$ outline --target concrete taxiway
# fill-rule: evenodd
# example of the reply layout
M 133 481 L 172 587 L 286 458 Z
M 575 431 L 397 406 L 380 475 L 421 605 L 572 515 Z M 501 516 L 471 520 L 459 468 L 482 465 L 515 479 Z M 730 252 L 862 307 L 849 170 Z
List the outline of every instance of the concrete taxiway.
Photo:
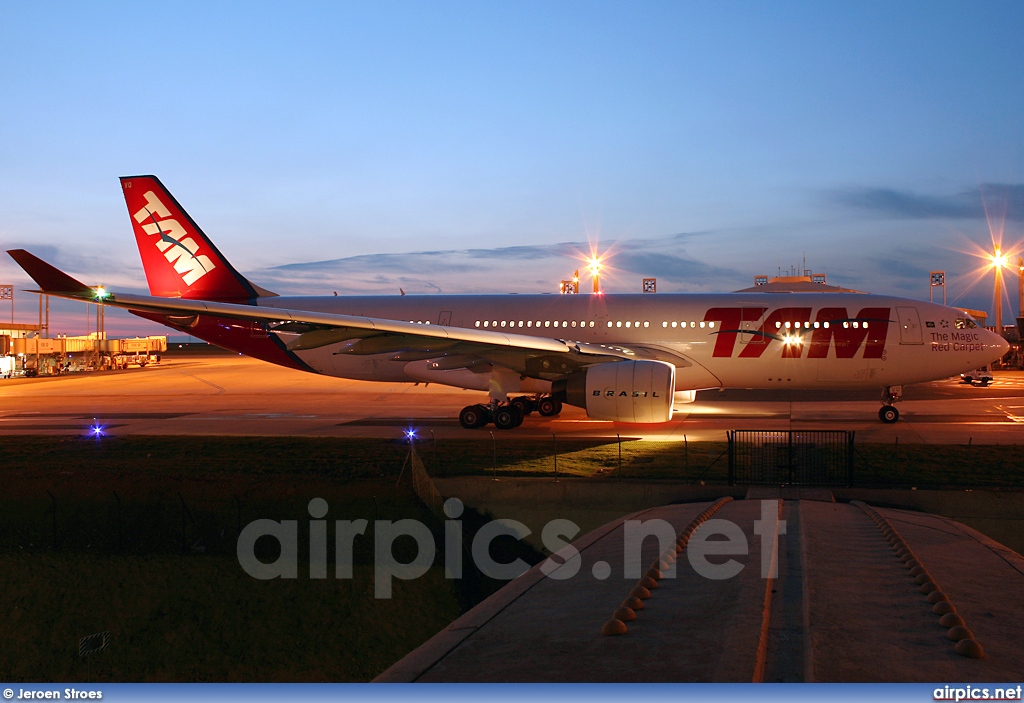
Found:
M 1019 633 L 1024 625 L 1024 559 L 973 530 L 941 516 L 833 502 L 827 491 L 809 491 L 801 500 L 772 498 L 754 488 L 745 498 L 658 507 L 612 521 L 572 543 L 578 552 L 568 563 L 579 570 L 567 579 L 544 576 L 544 564 L 535 566 L 382 674 L 377 682 L 771 682 L 771 681 L 1020 681 L 1024 678 Z M 722 565 L 731 559 L 734 569 L 729 576 L 710 577 L 693 553 L 711 533 L 721 546 L 726 523 L 743 534 L 728 537 L 732 548 L 706 560 Z M 626 525 L 662 520 L 671 527 L 668 545 L 651 536 L 632 549 Z M 634 591 L 640 573 L 649 573 L 646 593 Z M 628 562 L 659 573 L 624 571 Z
M 199 357 L 166 357 L 159 366 L 52 378 L 0 380 L 0 434 L 52 433 L 71 434 L 83 432 L 96 419 L 110 434 L 227 435 L 288 435 L 364 437 L 393 437 L 409 426 L 431 431 L 438 437 L 475 437 L 487 430 L 464 430 L 456 419 L 462 406 L 487 400 L 481 393 L 438 386 L 360 382 L 308 374 L 233 355 Z M 899 422 L 887 426 L 877 420 L 878 401 L 874 392 L 839 393 L 782 391 L 772 392 L 732 391 L 699 393 L 697 402 L 681 407 L 672 422 L 654 426 L 588 420 L 582 410 L 566 406 L 559 417 L 545 419 L 534 413 L 513 434 L 522 437 L 551 437 L 551 433 L 592 437 L 628 436 L 655 439 L 724 440 L 726 429 L 855 429 L 859 441 L 946 443 L 1021 443 L 1024 435 L 1024 372 L 999 372 L 990 387 L 967 386 L 954 379 L 907 388 Z

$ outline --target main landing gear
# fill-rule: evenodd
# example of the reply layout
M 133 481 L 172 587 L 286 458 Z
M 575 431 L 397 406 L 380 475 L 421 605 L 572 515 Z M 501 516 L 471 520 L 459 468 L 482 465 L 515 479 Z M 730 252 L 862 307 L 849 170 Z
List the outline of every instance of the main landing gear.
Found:
M 480 404 L 468 406 L 462 409 L 459 416 L 460 424 L 467 429 L 476 429 L 492 423 L 499 429 L 512 429 L 521 425 L 525 417 L 535 411 L 546 417 L 558 415 L 562 410 L 562 402 L 549 396 L 537 398 L 526 396 L 519 396 L 506 403 L 493 402 L 489 404 Z
M 879 418 L 883 423 L 890 424 L 897 422 L 900 414 L 894 404 L 900 400 L 902 395 L 902 386 L 891 386 L 884 389 L 882 395 L 882 399 L 883 407 L 878 411 Z

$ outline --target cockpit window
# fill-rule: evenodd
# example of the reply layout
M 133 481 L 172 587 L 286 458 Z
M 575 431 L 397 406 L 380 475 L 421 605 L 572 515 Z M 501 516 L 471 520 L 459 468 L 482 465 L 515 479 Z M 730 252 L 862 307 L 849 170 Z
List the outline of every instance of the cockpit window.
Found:
M 954 322 L 954 327 L 957 329 L 973 329 L 977 327 L 977 323 L 971 319 L 961 318 L 957 318 Z

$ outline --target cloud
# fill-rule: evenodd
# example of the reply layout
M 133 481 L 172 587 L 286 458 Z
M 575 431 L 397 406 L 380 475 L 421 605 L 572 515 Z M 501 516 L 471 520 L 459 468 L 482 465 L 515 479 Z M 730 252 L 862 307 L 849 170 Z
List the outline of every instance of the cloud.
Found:
M 253 272 L 253 279 L 263 285 L 293 294 L 322 292 L 327 287 L 342 294 L 392 294 L 401 288 L 410 293 L 553 292 L 561 279 L 566 278 L 576 269 L 584 269 L 583 254 L 591 249 L 585 242 L 561 242 L 553 244 L 455 250 L 440 250 L 406 253 L 363 255 L 327 261 L 288 264 Z M 608 290 L 639 289 L 641 277 L 655 277 L 676 289 L 689 290 L 721 289 L 722 285 L 742 285 L 748 277 L 734 270 L 712 266 L 688 256 L 681 249 L 681 242 L 687 235 L 674 234 L 665 237 L 619 241 L 611 248 L 610 263 L 612 269 L 601 279 Z
M 984 219 L 987 213 L 1015 221 L 1024 220 L 1024 184 L 990 184 L 982 184 L 978 191 L 967 191 L 947 196 L 930 196 L 907 191 L 885 188 L 862 188 L 828 193 L 828 199 L 843 206 L 879 216 L 903 219 Z
M 117 252 L 71 248 L 63 248 L 58 246 L 35 242 L 7 241 L 0 243 L 0 272 L 7 276 L 13 275 L 16 279 L 29 280 L 27 275 L 5 252 L 14 249 L 24 249 L 43 260 L 90 285 L 98 283 L 113 285 L 126 292 L 136 289 L 144 280 L 141 266 L 136 258 L 134 264 L 126 265 Z
M 534 260 L 556 256 L 560 257 L 575 256 L 577 252 L 584 251 L 582 244 L 566 243 L 561 243 L 552 245 L 540 245 L 505 247 L 494 249 L 477 249 L 465 251 L 466 255 L 472 258 L 480 258 L 491 259 L 499 255 L 502 259 Z
M 696 279 L 713 279 L 718 280 L 744 277 L 742 273 L 734 270 L 712 266 L 696 260 L 664 252 L 628 250 L 619 252 L 615 257 L 616 268 L 633 273 L 641 273 L 646 276 L 681 283 L 691 283 Z
M 884 256 L 868 256 L 868 263 L 887 279 L 919 282 L 927 280 L 932 269 L 919 263 L 921 259 L 920 253 L 907 248 L 901 247 Z

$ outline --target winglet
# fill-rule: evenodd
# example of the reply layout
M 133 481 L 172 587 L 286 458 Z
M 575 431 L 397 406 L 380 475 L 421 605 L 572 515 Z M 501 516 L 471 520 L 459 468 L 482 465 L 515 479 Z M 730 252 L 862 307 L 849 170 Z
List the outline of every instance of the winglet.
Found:
M 77 296 L 92 297 L 94 293 L 92 288 L 63 272 L 27 251 L 22 249 L 14 249 L 7 252 L 28 274 L 45 293 L 62 293 Z

